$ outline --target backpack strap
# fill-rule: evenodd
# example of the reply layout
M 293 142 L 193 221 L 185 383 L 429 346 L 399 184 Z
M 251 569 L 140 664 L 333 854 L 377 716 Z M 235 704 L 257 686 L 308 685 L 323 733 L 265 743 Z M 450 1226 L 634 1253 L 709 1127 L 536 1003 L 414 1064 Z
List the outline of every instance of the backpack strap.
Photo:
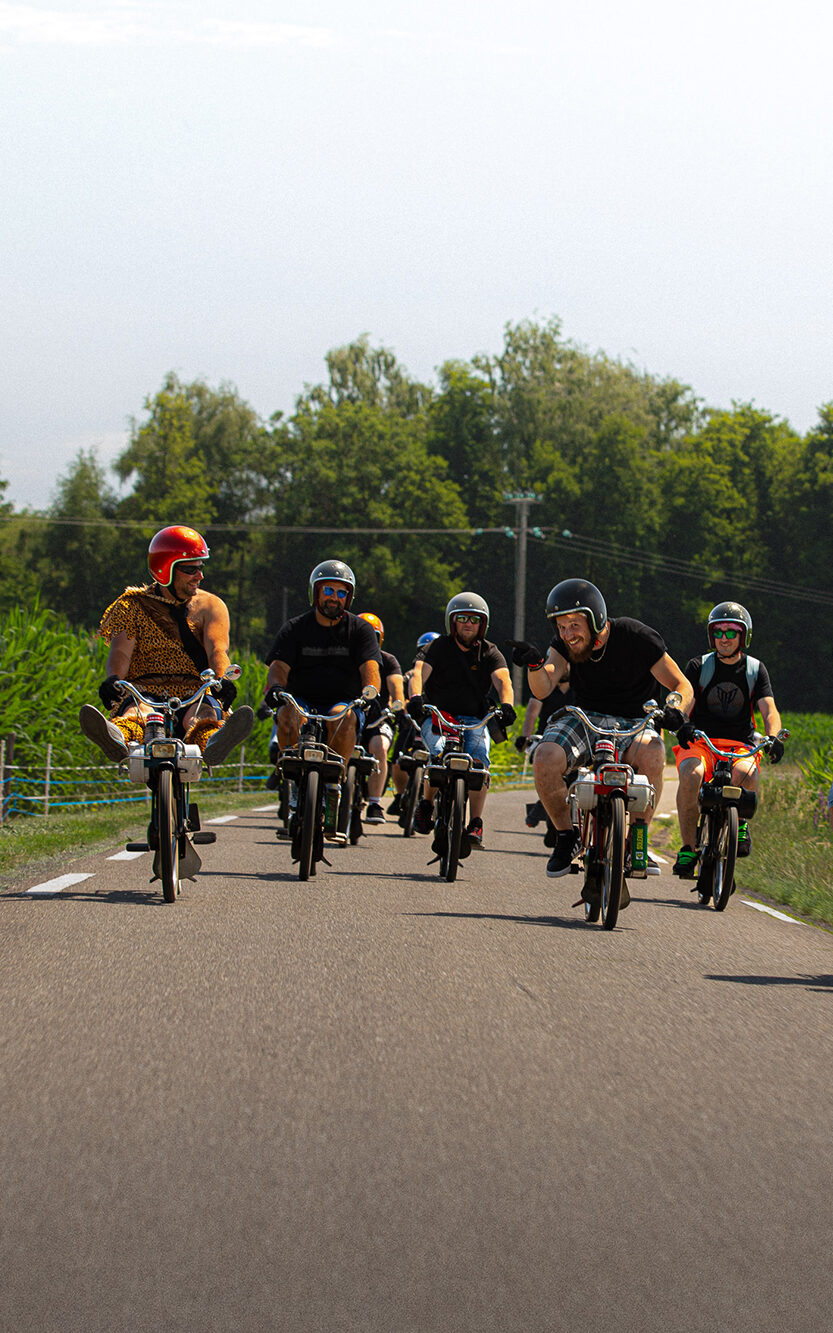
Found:
M 703 656 L 698 681 L 698 694 L 701 694 L 710 682 L 715 673 L 715 663 L 716 653 L 713 651 Z

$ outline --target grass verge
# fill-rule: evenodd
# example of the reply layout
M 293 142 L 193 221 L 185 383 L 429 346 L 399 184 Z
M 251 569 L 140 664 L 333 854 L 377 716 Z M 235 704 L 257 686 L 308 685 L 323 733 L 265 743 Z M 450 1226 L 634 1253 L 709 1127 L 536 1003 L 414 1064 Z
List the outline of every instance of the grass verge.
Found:
M 13 878 L 49 872 L 56 867 L 63 868 L 73 860 L 103 848 L 111 848 L 130 840 L 143 838 L 146 829 L 149 809 L 143 802 L 130 805 L 106 807 L 93 807 L 83 810 L 52 814 L 47 817 L 16 818 L 0 827 L 0 886 L 8 886 Z M 272 803 L 274 794 L 263 789 L 239 793 L 235 791 L 205 793 L 192 788 L 192 799 L 198 800 L 201 818 Z

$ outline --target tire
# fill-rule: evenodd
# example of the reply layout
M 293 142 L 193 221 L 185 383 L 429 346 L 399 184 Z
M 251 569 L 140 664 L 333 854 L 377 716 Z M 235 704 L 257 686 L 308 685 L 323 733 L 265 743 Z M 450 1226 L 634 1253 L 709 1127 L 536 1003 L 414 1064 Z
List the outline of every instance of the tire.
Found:
M 615 796 L 599 810 L 597 827 L 601 854 L 601 915 L 603 928 L 610 931 L 615 927 L 618 917 L 624 873 L 626 832 L 624 803 L 621 797 Z
M 449 819 L 447 834 L 447 853 L 443 871 L 445 880 L 452 883 L 456 878 L 460 855 L 460 848 L 465 817 L 467 793 L 464 781 L 460 776 L 453 778 L 453 786 L 448 803 Z
M 336 827 L 338 832 L 345 835 L 349 834 L 355 795 L 357 774 L 354 764 L 348 764 L 339 802 Z
M 316 826 L 317 821 L 321 816 L 319 805 L 319 772 L 313 769 L 307 772 L 303 784 L 303 794 L 299 793 L 298 817 L 302 818 L 302 824 L 299 843 L 299 880 L 306 881 L 314 871 L 314 862 L 313 858 Z
M 697 874 L 697 882 L 698 902 L 705 907 L 711 902 L 714 870 L 713 841 L 713 814 L 702 814 L 697 833 L 697 848 L 699 855 L 699 860 Z
M 409 776 L 408 785 L 406 789 L 403 814 L 403 833 L 405 837 L 414 837 L 414 818 L 422 789 L 424 777 L 424 766 L 418 766 Z
M 168 768 L 161 768 L 158 775 L 157 798 L 157 830 L 163 898 L 166 903 L 174 903 L 181 889 L 179 873 L 180 853 L 177 811 L 177 795 L 178 779 L 175 784 L 173 771 Z
M 738 831 L 738 810 L 734 806 L 725 808 L 718 830 L 712 889 L 712 895 L 715 911 L 725 910 L 734 887 L 734 877 L 737 853 Z

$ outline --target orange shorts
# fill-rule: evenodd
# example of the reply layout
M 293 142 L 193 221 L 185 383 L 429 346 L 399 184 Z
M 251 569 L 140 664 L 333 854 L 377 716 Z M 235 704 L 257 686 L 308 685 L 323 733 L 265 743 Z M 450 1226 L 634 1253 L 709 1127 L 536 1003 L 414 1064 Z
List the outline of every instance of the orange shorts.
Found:
M 678 770 L 682 761 L 692 757 L 702 759 L 705 765 L 704 781 L 710 781 L 713 775 L 715 761 L 715 757 L 705 744 L 700 741 L 694 740 L 689 743 L 688 747 L 674 746 L 673 750 Z M 711 737 L 712 744 L 721 750 L 739 754 L 743 758 L 748 752 L 748 747 L 745 743 L 728 740 L 724 740 Z M 760 753 L 753 760 L 756 769 L 760 767 Z

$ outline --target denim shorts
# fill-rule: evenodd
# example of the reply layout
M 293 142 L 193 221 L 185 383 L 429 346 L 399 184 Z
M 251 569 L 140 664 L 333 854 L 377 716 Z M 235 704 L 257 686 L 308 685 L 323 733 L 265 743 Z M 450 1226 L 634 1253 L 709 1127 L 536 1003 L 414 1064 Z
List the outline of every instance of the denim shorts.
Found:
M 490 765 L 489 756 L 491 738 L 487 726 L 463 734 L 463 748 L 465 753 L 470 755 L 488 769 Z M 422 723 L 421 730 L 422 739 L 433 761 L 443 747 L 443 737 L 433 729 L 433 720 L 429 717 Z M 461 715 L 456 719 L 464 725 L 471 725 L 482 720 L 470 715 Z
M 588 736 L 584 726 L 578 718 L 570 714 L 561 716 L 546 727 L 541 737 L 541 743 L 555 743 L 565 751 L 568 761 L 568 771 L 592 760 L 594 735 Z M 617 727 L 623 730 L 629 730 L 638 724 L 644 718 L 626 718 L 589 712 L 586 715 L 595 726 L 605 730 L 612 730 Z M 642 733 L 642 738 L 651 739 L 658 734 L 649 724 Z

